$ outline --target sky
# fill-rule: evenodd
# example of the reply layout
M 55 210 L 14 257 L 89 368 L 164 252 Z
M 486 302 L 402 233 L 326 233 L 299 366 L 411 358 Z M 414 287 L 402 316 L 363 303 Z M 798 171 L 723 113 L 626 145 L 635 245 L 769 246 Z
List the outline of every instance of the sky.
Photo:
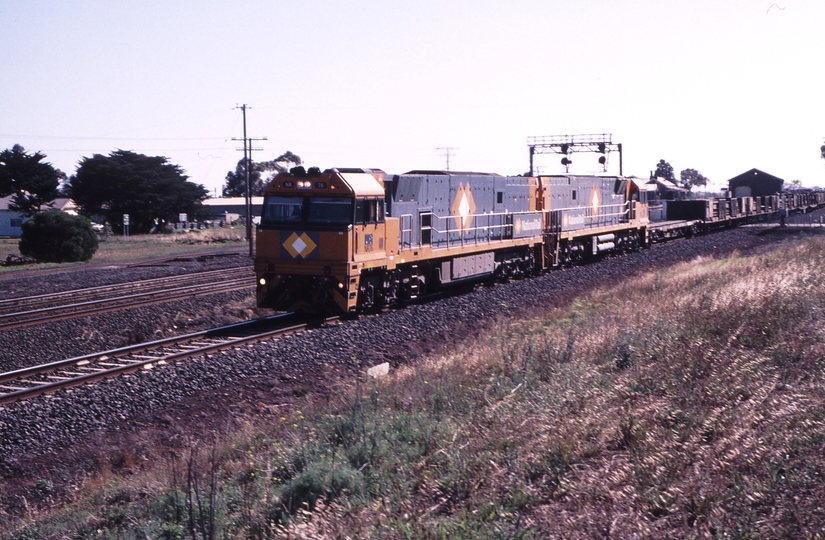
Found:
M 143 0 L 135 3 L 106 0 L 0 0 L 0 150 L 20 144 L 71 176 L 83 158 L 120 149 L 166 158 L 215 195 L 242 155 L 243 117 L 240 105 L 247 105 L 247 135 L 256 138 L 253 160 L 271 160 L 288 150 L 300 156 L 306 166 L 379 168 L 389 173 L 446 168 L 448 153 L 450 170 L 518 175 L 529 170 L 528 136 L 607 134 L 623 147 L 623 173 L 646 178 L 662 158 L 677 172 L 693 167 L 718 186 L 753 167 L 805 186 L 825 186 L 825 161 L 819 156 L 825 137 L 825 78 L 821 75 L 825 45 L 825 3 L 821 0 L 422 0 L 411 1 L 334 0 Z M 595 154 L 575 154 L 569 173 L 599 172 Z M 537 170 L 548 175 L 565 172 L 558 155 L 537 156 Z M 618 155 L 610 154 L 608 173 L 618 175 Z

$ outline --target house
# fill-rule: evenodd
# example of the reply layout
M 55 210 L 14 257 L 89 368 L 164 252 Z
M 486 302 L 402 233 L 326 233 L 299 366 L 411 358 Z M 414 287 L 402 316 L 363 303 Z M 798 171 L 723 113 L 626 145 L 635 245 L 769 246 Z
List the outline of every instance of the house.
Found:
M 690 191 L 687 189 L 679 186 L 672 181 L 661 177 L 651 177 L 650 181 L 648 182 L 656 193 L 656 198 L 660 200 L 680 200 L 688 198 Z
M 22 223 L 27 220 L 24 216 L 17 212 L 9 210 L 8 206 L 12 199 L 13 195 L 0 198 L 0 237 L 20 237 L 22 233 Z M 77 215 L 77 206 L 74 201 L 68 198 L 58 198 L 53 201 L 52 208 L 66 212 L 73 215 Z

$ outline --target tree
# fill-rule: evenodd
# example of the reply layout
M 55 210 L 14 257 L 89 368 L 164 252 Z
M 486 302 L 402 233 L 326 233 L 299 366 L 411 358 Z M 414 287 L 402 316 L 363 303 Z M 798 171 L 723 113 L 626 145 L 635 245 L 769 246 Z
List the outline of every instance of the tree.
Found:
M 661 159 L 658 163 L 653 177 L 659 178 L 663 178 L 671 181 L 676 182 L 674 174 L 674 170 L 672 166 L 667 162 L 665 160 Z
M 98 239 L 89 220 L 82 216 L 76 216 L 54 209 L 38 213 L 31 219 L 22 224 L 22 232 L 19 248 L 22 255 L 34 258 L 42 262 L 66 262 L 85 261 L 90 260 L 98 247 Z
M 680 176 L 682 186 L 689 190 L 697 186 L 706 186 L 709 180 L 698 171 L 690 168 L 681 171 Z
M 287 151 L 272 161 L 259 163 L 263 172 L 270 172 L 265 181 L 264 184 L 268 183 L 279 173 L 284 173 L 289 171 L 293 167 L 301 165 L 302 161 L 300 157 L 290 151 Z
M 245 197 L 246 193 L 246 160 L 242 159 L 238 161 L 235 171 L 228 172 L 225 178 L 225 183 L 222 190 L 222 197 Z M 251 160 L 250 173 L 250 191 L 253 196 L 261 196 L 263 193 L 263 183 L 261 177 L 261 166 L 257 163 Z
M 29 155 L 21 145 L 14 145 L 12 149 L 0 152 L 0 196 L 13 195 L 8 208 L 29 217 L 45 208 L 51 207 L 54 199 L 58 197 L 61 180 L 66 180 L 66 175 L 62 172 L 43 160 L 46 156 L 38 151 Z
M 122 230 L 123 214 L 130 215 L 130 231 L 138 233 L 164 229 L 167 222 L 176 221 L 179 213 L 186 213 L 191 216 L 200 216 L 203 211 L 201 202 L 209 193 L 203 186 L 190 182 L 180 167 L 172 164 L 164 157 L 152 157 L 123 150 L 116 150 L 108 156 L 97 154 L 90 158 L 86 157 L 80 163 L 76 175 L 70 178 L 71 196 L 87 216 L 103 215 L 116 230 Z
M 300 165 L 302 161 L 300 157 L 290 151 L 287 151 L 271 161 L 261 162 L 251 162 L 250 171 L 250 190 L 252 196 L 262 196 L 264 185 L 270 182 L 275 175 L 282 172 L 287 172 L 292 167 Z M 240 159 L 234 172 L 230 171 L 225 177 L 226 181 L 222 190 L 222 197 L 246 197 L 246 159 Z M 262 178 L 263 173 L 270 173 L 264 181 Z

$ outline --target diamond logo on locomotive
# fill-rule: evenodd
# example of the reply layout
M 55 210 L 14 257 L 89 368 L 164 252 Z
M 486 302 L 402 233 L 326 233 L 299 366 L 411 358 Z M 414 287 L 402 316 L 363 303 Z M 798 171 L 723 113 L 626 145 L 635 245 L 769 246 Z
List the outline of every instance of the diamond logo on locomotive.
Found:
M 452 212 L 454 216 L 456 227 L 462 232 L 466 232 L 470 229 L 476 209 L 475 203 L 469 183 L 460 183 L 452 208 Z
M 297 232 L 292 233 L 282 245 L 282 246 L 289 254 L 294 259 L 300 257 L 304 259 L 309 259 L 310 255 L 314 253 L 318 243 L 318 233 L 315 233 L 316 239 L 314 242 L 309 234 L 303 231 L 299 236 Z M 313 259 L 319 258 L 316 252 Z

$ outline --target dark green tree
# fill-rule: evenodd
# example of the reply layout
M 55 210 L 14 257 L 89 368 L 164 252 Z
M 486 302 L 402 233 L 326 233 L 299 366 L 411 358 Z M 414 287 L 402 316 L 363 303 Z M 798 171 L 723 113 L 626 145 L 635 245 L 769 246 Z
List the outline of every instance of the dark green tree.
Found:
M 35 214 L 33 218 L 23 223 L 19 249 L 22 255 L 33 258 L 42 262 L 67 262 L 86 261 L 92 258 L 98 247 L 98 240 L 97 235 L 92 228 L 91 222 L 85 217 L 72 215 L 62 211 L 52 209 Z
M 246 160 L 242 159 L 238 161 L 235 171 L 228 172 L 225 178 L 225 183 L 222 189 L 222 197 L 245 197 L 246 193 Z M 260 164 L 252 161 L 250 163 L 250 189 L 252 196 L 261 196 L 263 192 L 262 170 Z
M 680 172 L 681 185 L 688 190 L 698 186 L 706 186 L 709 180 L 698 171 L 690 168 Z
M 38 151 L 33 154 L 27 153 L 22 145 L 14 145 L 12 149 L 0 152 L 0 196 L 13 195 L 8 208 L 29 217 L 42 210 L 51 207 L 54 199 L 58 197 L 61 180 L 65 181 L 66 175 L 60 170 L 55 168 L 49 163 L 43 161 L 46 156 Z
M 669 163 L 662 159 L 657 165 L 655 170 L 654 177 L 667 179 L 675 183 L 676 179 L 674 175 L 674 169 Z
M 152 157 L 123 150 L 116 150 L 108 156 L 96 154 L 81 161 L 75 176 L 70 178 L 70 191 L 73 199 L 87 216 L 103 216 L 118 231 L 122 231 L 123 214 L 128 214 L 130 218 L 130 232 L 139 233 L 165 229 L 165 224 L 177 220 L 179 213 L 186 213 L 191 217 L 203 216 L 202 200 L 206 198 L 208 192 L 203 186 L 187 181 L 187 177 L 179 166 L 171 164 L 165 157 Z

